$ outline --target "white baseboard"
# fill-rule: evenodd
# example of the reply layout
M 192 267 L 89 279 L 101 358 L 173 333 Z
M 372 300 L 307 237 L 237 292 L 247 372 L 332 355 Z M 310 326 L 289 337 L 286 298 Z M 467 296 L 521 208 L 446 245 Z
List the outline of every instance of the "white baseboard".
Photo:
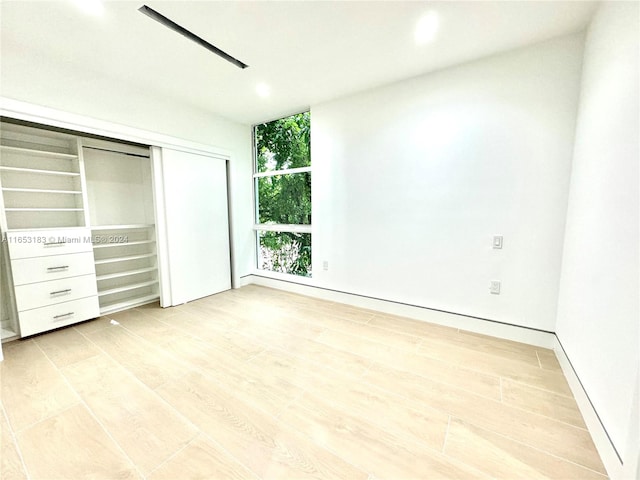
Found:
M 293 293 L 378 311 L 384 313 L 406 317 L 418 320 L 474 332 L 551 349 L 553 346 L 555 337 L 552 333 L 486 320 L 414 306 L 343 292 L 287 281 L 255 275 L 248 275 L 240 279 L 239 286 L 252 284 L 287 291 Z
M 598 452 L 611 480 L 621 480 L 627 477 L 623 470 L 623 466 L 590 400 L 568 358 L 559 340 L 554 336 L 554 344 L 553 348 L 566 378 Z

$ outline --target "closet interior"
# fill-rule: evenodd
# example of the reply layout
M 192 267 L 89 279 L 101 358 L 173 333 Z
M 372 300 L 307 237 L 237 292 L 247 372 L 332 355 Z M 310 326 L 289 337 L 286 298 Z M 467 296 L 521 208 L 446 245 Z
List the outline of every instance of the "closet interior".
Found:
M 0 272 L 2 282 L 0 291 L 2 339 L 22 337 L 96 317 L 100 315 L 155 301 L 160 297 L 150 147 L 77 135 L 3 120 L 0 124 L 0 231 L 2 237 Z
M 87 139 L 82 142 L 92 240 L 101 315 L 154 301 L 159 298 L 159 279 L 158 274 L 151 166 L 148 148 Z

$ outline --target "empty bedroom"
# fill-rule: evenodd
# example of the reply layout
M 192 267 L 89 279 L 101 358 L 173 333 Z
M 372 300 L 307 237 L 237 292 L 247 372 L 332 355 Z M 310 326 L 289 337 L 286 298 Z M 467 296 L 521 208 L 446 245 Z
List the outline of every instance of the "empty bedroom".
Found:
M 640 2 L 631 1 L 355 1 L 0 0 L 0 480 L 152 479 L 335 479 L 340 480 L 481 479 L 640 480 L 640 39 Z

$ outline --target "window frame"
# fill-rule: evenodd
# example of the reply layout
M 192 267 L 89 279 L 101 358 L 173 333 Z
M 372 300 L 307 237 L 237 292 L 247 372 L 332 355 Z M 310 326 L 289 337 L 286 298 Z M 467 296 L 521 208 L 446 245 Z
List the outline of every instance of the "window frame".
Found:
M 262 274 L 263 273 L 277 277 L 285 277 L 288 279 L 296 279 L 306 281 L 310 280 L 312 276 L 305 276 L 262 269 L 260 267 L 260 233 L 265 231 L 295 233 L 307 233 L 312 234 L 312 223 L 308 224 L 286 224 L 264 223 L 259 223 L 259 194 L 258 179 L 268 177 L 283 175 L 308 173 L 312 176 L 312 165 L 302 167 L 290 168 L 272 171 L 258 172 L 257 155 L 256 128 L 260 125 L 291 116 L 307 112 L 307 110 L 295 113 L 257 124 L 252 125 L 252 150 L 253 170 L 252 179 L 253 183 L 254 217 L 253 229 L 255 237 L 256 270 Z M 313 259 L 313 249 L 311 254 Z

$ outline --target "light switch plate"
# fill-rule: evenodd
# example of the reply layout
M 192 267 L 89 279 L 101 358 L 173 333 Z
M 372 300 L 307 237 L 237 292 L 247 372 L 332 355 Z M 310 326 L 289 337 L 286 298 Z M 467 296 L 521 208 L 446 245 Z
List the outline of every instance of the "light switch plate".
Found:
M 500 294 L 501 286 L 501 282 L 499 281 L 491 281 L 490 284 L 490 293 L 493 294 L 499 295 Z
M 494 235 L 493 238 L 493 249 L 502 249 L 503 247 L 503 236 L 501 235 Z

